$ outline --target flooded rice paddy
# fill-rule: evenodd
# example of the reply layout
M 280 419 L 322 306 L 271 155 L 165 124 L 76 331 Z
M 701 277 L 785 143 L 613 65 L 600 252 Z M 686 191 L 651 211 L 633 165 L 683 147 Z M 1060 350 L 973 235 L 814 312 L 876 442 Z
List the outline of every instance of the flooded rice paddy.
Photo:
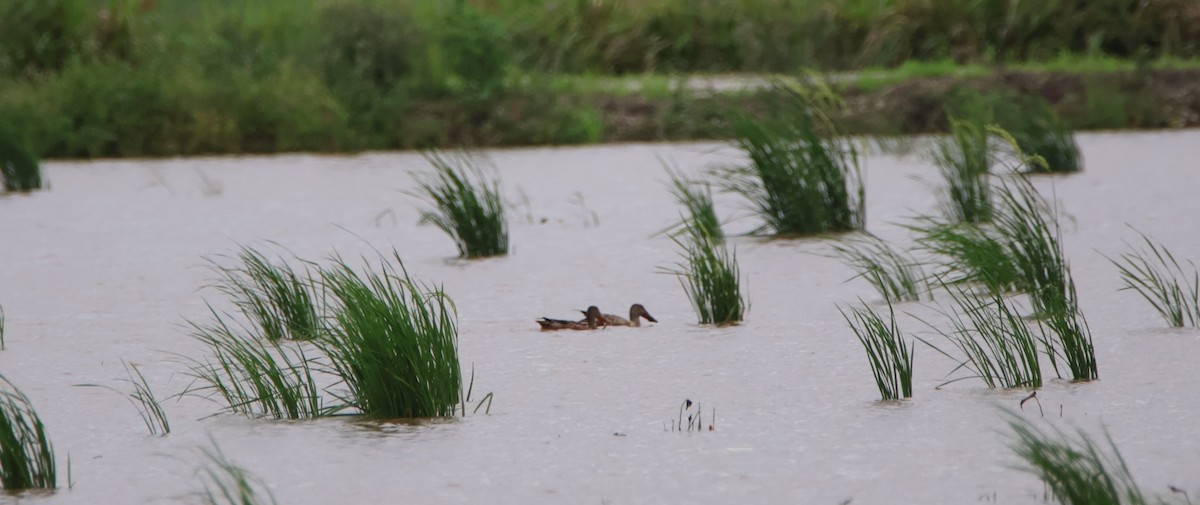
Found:
M 677 262 L 677 245 L 658 233 L 680 217 L 658 156 L 673 160 L 689 174 L 740 160 L 736 151 L 716 143 L 491 151 L 510 201 L 512 256 L 478 261 L 456 261 L 453 242 L 433 226 L 420 226 L 410 173 L 429 166 L 413 153 L 45 163 L 50 191 L 0 198 L 0 303 L 7 316 L 0 371 L 32 398 L 58 453 L 62 490 L 19 500 L 28 503 L 172 503 L 199 491 L 200 448 L 218 444 L 230 459 L 266 482 L 280 503 L 593 503 L 1041 503 L 1045 488 L 1036 478 L 1015 469 L 1000 408 L 1014 409 L 1028 391 L 986 390 L 980 381 L 962 381 L 937 390 L 955 364 L 922 344 L 916 347 L 914 398 L 900 403 L 880 403 L 864 352 L 836 308 L 861 298 L 878 304 L 878 294 L 830 253 L 827 241 L 733 238 L 751 307 L 744 324 L 725 328 L 700 327 L 677 279 L 660 271 Z M 268 240 L 305 259 L 370 257 L 396 249 L 413 277 L 443 285 L 459 309 L 461 363 L 475 372 L 474 391 L 495 394 L 490 413 L 433 423 L 374 423 L 347 417 L 288 423 L 216 414 L 222 405 L 191 396 L 163 401 L 173 432 L 165 437 L 148 436 L 136 409 L 114 391 L 77 386 L 91 382 L 129 391 L 121 359 L 139 365 L 160 398 L 180 392 L 189 385 L 184 357 L 201 357 L 203 349 L 188 336 L 186 320 L 208 321 L 206 301 L 226 307 L 205 257 L 235 253 L 243 243 L 274 251 Z M 1101 440 L 1106 427 L 1143 489 L 1166 495 L 1170 484 L 1200 496 L 1200 391 L 1195 370 L 1200 333 L 1168 328 L 1137 294 L 1123 290 L 1116 270 L 1101 254 L 1119 255 L 1136 236 L 1127 223 L 1159 239 L 1178 256 L 1199 259 L 1200 174 L 1194 156 L 1200 132 L 1080 135 L 1086 170 L 1076 176 L 1036 178 L 1036 186 L 1065 212 L 1063 239 L 1097 351 L 1100 380 L 1082 385 L 1054 379 L 1038 392 L 1046 419 L 1028 407 L 1022 414 L 1042 426 L 1081 427 Z M 935 167 L 920 158 L 874 154 L 868 157 L 868 229 L 898 244 L 912 244 L 905 218 L 935 211 Z M 572 317 L 589 304 L 619 314 L 642 302 L 660 322 L 641 328 L 614 328 L 590 332 L 538 332 L 536 317 Z M 699 402 L 714 431 L 683 433 L 667 430 L 684 398 Z M 717 195 L 717 211 L 735 234 L 756 224 L 733 196 Z M 905 333 L 930 332 L 911 316 L 939 320 L 927 305 L 902 304 L 900 324 Z

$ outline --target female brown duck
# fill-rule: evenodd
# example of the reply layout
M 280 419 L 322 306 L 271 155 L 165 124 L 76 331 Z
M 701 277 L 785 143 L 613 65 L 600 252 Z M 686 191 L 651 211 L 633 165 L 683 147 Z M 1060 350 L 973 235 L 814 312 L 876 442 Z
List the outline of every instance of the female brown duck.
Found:
M 606 324 L 604 316 L 596 306 L 589 306 L 586 311 L 581 311 L 585 314 L 585 319 L 581 321 L 575 321 L 554 319 L 542 317 L 536 321 L 540 326 L 542 330 L 561 330 L 565 329 L 576 330 L 590 330 Z

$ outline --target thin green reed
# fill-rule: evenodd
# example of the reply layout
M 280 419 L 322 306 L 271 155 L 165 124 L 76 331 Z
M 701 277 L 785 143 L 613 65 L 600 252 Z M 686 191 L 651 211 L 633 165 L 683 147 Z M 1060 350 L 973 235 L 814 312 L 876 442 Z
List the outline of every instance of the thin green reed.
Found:
M 314 337 L 322 330 L 316 290 L 307 275 L 301 275 L 280 258 L 278 264 L 274 263 L 258 250 L 243 246 L 238 257 L 242 265 L 235 267 L 226 267 L 213 262 L 213 268 L 221 275 L 216 288 L 228 295 L 245 316 L 261 331 L 261 336 L 269 340 L 291 339 L 306 340 Z
M 284 346 L 279 341 L 263 340 L 247 336 L 248 331 L 236 327 L 210 307 L 215 322 L 205 325 L 191 323 L 194 338 L 206 346 L 210 356 L 190 360 L 189 373 L 198 382 L 184 392 L 222 399 L 228 411 L 256 417 L 268 417 L 278 419 L 302 419 L 322 416 L 336 412 L 337 408 L 326 408 L 314 377 L 313 360 L 306 355 L 302 346 Z
M 852 235 L 834 243 L 832 247 L 842 260 L 857 271 L 856 277 L 865 278 L 885 299 L 903 302 L 918 301 L 924 293 L 929 292 L 924 273 L 919 263 L 910 256 L 895 249 L 884 240 L 868 232 L 861 235 Z
M 1106 258 L 1117 267 L 1124 285 L 1122 289 L 1135 291 L 1153 307 L 1171 327 L 1200 326 L 1200 274 L 1192 260 L 1186 260 L 1189 268 L 1185 269 L 1170 251 L 1158 241 L 1135 229 L 1141 239 L 1141 249 L 1126 241 L 1129 251 L 1120 255 L 1118 259 Z
M 893 307 L 888 299 L 888 319 L 886 320 L 860 300 L 861 307 L 852 307 L 849 315 L 839 307 L 839 310 L 864 348 L 882 400 L 895 400 L 912 397 L 912 382 L 913 356 L 911 346 L 904 341 L 904 336 L 897 324 Z
M 1078 430 L 1074 436 L 1055 428 L 1047 433 L 1014 414 L 1009 414 L 1009 426 L 1013 431 L 1009 446 L 1023 462 L 1021 469 L 1037 477 L 1048 486 L 1054 499 L 1063 505 L 1141 505 L 1166 502 L 1150 499 L 1136 483 L 1126 463 L 1109 434 L 1105 432 L 1108 449 L 1104 450 L 1084 431 Z
M 988 130 L 981 124 L 952 118 L 950 122 L 950 134 L 938 141 L 932 155 L 946 184 L 946 190 L 941 197 L 942 212 L 950 222 L 980 223 L 991 221 L 993 212 L 990 175 L 991 159 Z
M 676 275 L 690 300 L 701 324 L 713 324 L 720 325 L 737 323 L 743 319 L 747 306 L 741 294 L 739 269 L 735 251 L 731 252 L 727 245 L 712 203 L 711 191 L 707 185 L 686 180 L 677 172 L 672 172 L 672 192 L 684 209 L 672 238 L 681 249 L 682 261 L 678 263 L 676 269 L 664 269 L 669 273 Z
M 206 461 L 198 472 L 205 488 L 196 494 L 200 502 L 205 505 L 273 505 L 277 502 L 266 483 L 242 467 L 232 462 L 214 441 L 211 448 L 199 448 Z
M 1035 335 L 1010 301 L 995 293 L 978 293 L 948 285 L 958 309 L 942 312 L 951 325 L 947 330 L 926 322 L 928 326 L 940 335 L 960 352 L 957 356 L 923 339 L 922 341 L 940 353 L 959 363 L 953 371 L 966 370 L 969 375 L 950 380 L 942 385 L 962 380 L 978 378 L 990 388 L 1038 387 L 1042 386 L 1042 374 L 1038 356 L 1040 346 L 1047 353 L 1052 352 L 1051 341 L 1039 325 Z

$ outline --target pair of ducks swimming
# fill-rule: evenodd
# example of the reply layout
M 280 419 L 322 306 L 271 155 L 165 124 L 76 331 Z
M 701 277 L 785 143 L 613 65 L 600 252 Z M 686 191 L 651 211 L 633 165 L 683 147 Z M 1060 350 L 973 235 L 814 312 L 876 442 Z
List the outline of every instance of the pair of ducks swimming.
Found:
M 644 318 L 648 321 L 657 323 L 656 319 L 651 316 L 641 304 L 632 304 L 628 319 L 610 314 L 604 314 L 595 306 L 589 306 L 587 310 L 581 311 L 585 316 L 584 320 L 577 321 L 543 318 L 536 320 L 542 330 L 561 330 L 565 329 L 578 330 L 586 330 L 595 329 L 601 326 L 621 326 L 640 327 L 640 318 Z

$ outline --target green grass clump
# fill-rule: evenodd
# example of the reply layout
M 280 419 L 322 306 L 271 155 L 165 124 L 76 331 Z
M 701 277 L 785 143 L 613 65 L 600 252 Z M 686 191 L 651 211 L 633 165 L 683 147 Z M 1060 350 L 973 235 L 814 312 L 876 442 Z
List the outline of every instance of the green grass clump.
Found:
M 955 369 L 966 369 L 971 375 L 951 380 L 946 383 L 979 377 L 989 388 L 1042 387 L 1042 374 L 1038 358 L 1039 344 L 1048 355 L 1053 352 L 1050 341 L 1043 332 L 1035 335 L 1011 303 L 998 294 L 978 294 L 959 288 L 951 287 L 958 310 L 945 313 L 952 326 L 948 331 L 929 325 L 961 352 L 964 358 L 957 358 L 938 347 L 923 340 L 928 345 L 944 355 L 960 363 Z
M 451 300 L 443 291 L 418 284 L 403 271 L 382 260 L 377 272 L 357 273 L 340 259 L 333 266 L 320 269 L 321 281 L 331 297 L 331 324 L 327 335 L 315 341 L 331 362 L 331 366 L 347 390 L 339 396 L 344 403 L 373 418 L 438 417 L 453 416 L 457 407 L 465 404 L 457 344 L 458 334 L 456 317 Z
M 299 276 L 287 263 L 273 264 L 263 253 L 248 247 L 242 247 L 239 256 L 242 265 L 238 267 L 223 267 L 214 263 L 214 267 L 222 278 L 216 287 L 230 297 L 243 314 L 261 330 L 261 336 L 269 340 L 293 339 L 306 340 L 315 337 L 321 330 L 321 323 L 314 295 L 314 289 L 306 276 Z
M 509 239 L 503 203 L 498 182 L 487 180 L 474 160 L 465 154 L 447 156 L 432 150 L 424 155 L 433 166 L 435 171 L 418 180 L 418 194 L 433 205 L 433 210 L 422 211 L 422 222 L 432 223 L 452 237 L 457 247 L 461 258 L 473 258 L 504 255 L 508 253 Z
M 1200 326 L 1200 276 L 1194 263 L 1187 260 L 1190 270 L 1186 271 L 1170 251 L 1160 243 L 1139 231 L 1144 247 L 1139 249 L 1126 242 L 1130 252 L 1124 253 L 1117 259 L 1108 258 L 1118 269 L 1125 286 L 1121 289 L 1133 290 L 1142 296 L 1162 317 L 1171 327 Z
M 1068 276 L 1063 293 L 1053 292 L 1055 300 L 1049 304 L 1054 309 L 1043 314 L 1043 322 L 1053 335 L 1060 354 L 1065 359 L 1067 367 L 1071 373 L 1072 380 L 1081 381 L 1090 381 L 1098 378 L 1098 368 L 1090 328 L 1078 306 L 1076 291 L 1073 279 Z M 1059 364 L 1052 353 L 1051 360 L 1057 372 Z
M 193 337 L 208 347 L 209 357 L 191 360 L 190 374 L 199 384 L 189 388 L 187 393 L 214 395 L 224 400 L 229 411 L 257 417 L 268 417 L 278 419 L 302 419 L 323 416 L 337 409 L 324 407 L 321 392 L 315 381 L 311 360 L 300 347 L 284 347 L 277 341 L 265 341 L 250 337 L 230 325 L 223 316 L 212 310 L 215 322 L 207 325 L 192 323 Z
M 1164 502 L 1148 498 L 1135 482 L 1124 459 L 1110 437 L 1106 432 L 1107 452 L 1080 429 L 1074 437 L 1057 429 L 1047 434 L 1024 420 L 1017 418 L 1009 421 L 1009 425 L 1014 432 L 1010 447 L 1024 462 L 1024 470 L 1038 477 L 1048 486 L 1056 502 L 1067 505 L 1140 505 Z
M 767 105 L 776 117 L 758 120 L 743 116 L 735 118 L 733 127 L 737 145 L 750 160 L 749 165 L 728 168 L 723 175 L 723 187 L 746 198 L 765 224 L 754 232 L 781 235 L 801 235 L 858 230 L 865 226 L 865 188 L 857 149 L 852 141 L 839 135 L 824 108 L 832 107 L 836 100 L 827 88 L 812 86 L 801 89 L 780 84 L 773 89 L 774 96 Z
M 1032 163 L 1027 166 L 1028 172 L 1050 174 L 1079 172 L 1082 168 L 1081 154 L 1072 129 L 1068 123 L 1058 116 L 1045 100 L 1031 95 L 1021 95 L 1010 102 L 1016 105 L 1010 115 L 1000 119 L 1000 125 L 1011 134 L 1021 151 L 1027 154 L 1040 157 L 1045 163 Z
M 197 494 L 201 504 L 208 505 L 265 505 L 277 503 L 269 488 L 263 481 L 229 460 L 215 443 L 212 448 L 200 448 L 201 452 L 207 461 L 199 472 L 205 489 Z
M 886 241 L 868 233 L 860 236 L 854 236 L 841 240 L 832 246 L 839 256 L 859 273 L 856 277 L 862 277 L 872 284 L 886 300 L 907 301 L 918 301 L 922 294 L 928 291 L 920 264 L 912 258 L 894 249 Z
M 672 174 L 672 191 L 678 202 L 685 208 L 672 239 L 683 249 L 681 255 L 683 260 L 677 265 L 678 269 L 667 269 L 668 273 L 676 275 L 695 309 L 700 323 L 721 325 L 738 323 L 743 319 L 747 306 L 741 295 L 739 269 L 735 252 L 729 252 L 712 203 L 711 192 L 706 185 L 702 189 L 677 174 Z
M 9 133 L 6 128 L 0 127 L 0 181 L 5 191 L 14 192 L 27 192 L 43 188 L 42 172 L 37 159 L 29 149 L 19 143 L 17 138 Z
M 735 252 L 730 252 L 723 243 L 701 240 L 697 241 L 677 238 L 675 240 L 683 249 L 682 255 L 683 259 L 678 265 L 678 270 L 667 270 L 677 276 L 699 318 L 699 323 L 720 325 L 733 324 L 742 321 L 748 307 L 740 292 L 739 270 Z
M 903 334 L 897 325 L 893 308 L 890 300 L 888 300 L 889 316 L 887 322 L 869 306 L 851 307 L 852 318 L 843 310 L 839 310 L 864 347 L 882 400 L 895 400 L 912 397 L 912 374 L 913 356 L 909 344 L 905 343 Z
M 28 398 L 5 377 L 0 376 L 0 427 L 0 482 L 5 490 L 46 489 L 56 489 L 56 468 L 52 447 L 46 434 L 44 426 Z
M 1000 293 L 1016 290 L 1020 282 L 1020 273 L 1014 259 L 1010 255 L 1005 242 L 990 229 L 971 224 L 950 224 L 926 218 L 911 228 L 920 236 L 919 243 L 929 252 L 946 259 L 940 263 L 938 270 L 933 273 L 934 277 L 950 284 L 968 284 L 984 286 L 990 291 Z
M 938 141 L 933 157 L 946 183 L 946 191 L 941 200 L 944 215 L 952 222 L 980 223 L 990 221 L 993 213 L 989 172 L 991 161 L 988 130 L 980 124 L 969 121 L 951 119 L 950 136 Z

